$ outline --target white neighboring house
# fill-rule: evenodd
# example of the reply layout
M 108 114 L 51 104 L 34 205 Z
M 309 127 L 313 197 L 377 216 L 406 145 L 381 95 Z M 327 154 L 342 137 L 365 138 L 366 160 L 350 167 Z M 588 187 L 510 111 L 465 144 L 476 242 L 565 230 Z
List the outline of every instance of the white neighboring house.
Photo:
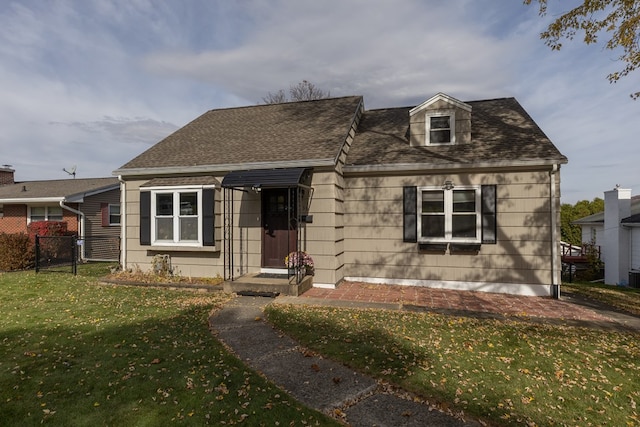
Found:
M 605 283 L 615 285 L 629 285 L 640 286 L 640 196 L 631 197 L 631 190 L 617 187 L 612 190 L 604 191 L 605 211 L 588 216 L 572 222 L 582 227 L 582 243 L 593 243 L 600 247 L 601 258 L 605 265 Z

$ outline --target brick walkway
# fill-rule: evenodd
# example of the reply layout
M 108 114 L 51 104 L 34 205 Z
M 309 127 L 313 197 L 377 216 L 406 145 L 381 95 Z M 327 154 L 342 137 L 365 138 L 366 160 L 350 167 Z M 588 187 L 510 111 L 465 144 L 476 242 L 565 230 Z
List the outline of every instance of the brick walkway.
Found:
M 609 322 L 610 318 L 591 309 L 565 301 L 544 297 L 518 296 L 492 293 L 438 289 L 422 287 L 392 285 L 372 284 L 357 282 L 344 282 L 336 289 L 313 288 L 303 294 L 300 298 L 310 298 L 322 300 L 349 301 L 367 303 L 392 303 L 406 306 L 423 307 L 436 311 L 485 313 L 506 316 L 515 316 L 582 321 L 587 322 Z

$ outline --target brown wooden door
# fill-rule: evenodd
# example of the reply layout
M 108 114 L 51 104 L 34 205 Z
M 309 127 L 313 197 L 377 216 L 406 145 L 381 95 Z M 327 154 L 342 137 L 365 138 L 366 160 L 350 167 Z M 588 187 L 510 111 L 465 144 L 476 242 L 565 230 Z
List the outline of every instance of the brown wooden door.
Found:
M 270 268 L 286 268 L 284 261 L 285 257 L 291 252 L 296 250 L 297 242 L 296 199 L 296 191 L 293 189 L 266 189 L 262 191 L 263 234 L 262 245 L 262 266 Z

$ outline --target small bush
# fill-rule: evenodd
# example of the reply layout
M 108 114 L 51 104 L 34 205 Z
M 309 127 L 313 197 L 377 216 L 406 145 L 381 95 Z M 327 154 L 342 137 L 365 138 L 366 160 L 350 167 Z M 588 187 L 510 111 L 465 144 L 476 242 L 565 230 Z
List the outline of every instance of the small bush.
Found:
M 25 233 L 11 234 L 2 233 L 0 236 L 0 271 L 11 271 L 27 269 L 33 267 L 34 263 L 34 249 L 33 244 L 29 236 Z

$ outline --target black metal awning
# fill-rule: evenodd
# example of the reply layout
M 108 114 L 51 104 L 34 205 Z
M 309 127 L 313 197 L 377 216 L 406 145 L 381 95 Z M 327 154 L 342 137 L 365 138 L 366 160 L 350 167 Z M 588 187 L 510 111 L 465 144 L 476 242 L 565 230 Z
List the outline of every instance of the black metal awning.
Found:
M 309 169 L 305 168 L 287 168 L 285 169 L 273 169 L 257 170 L 233 171 L 227 174 L 223 179 L 220 187 L 227 188 L 295 188 L 301 185 L 308 185 Z

